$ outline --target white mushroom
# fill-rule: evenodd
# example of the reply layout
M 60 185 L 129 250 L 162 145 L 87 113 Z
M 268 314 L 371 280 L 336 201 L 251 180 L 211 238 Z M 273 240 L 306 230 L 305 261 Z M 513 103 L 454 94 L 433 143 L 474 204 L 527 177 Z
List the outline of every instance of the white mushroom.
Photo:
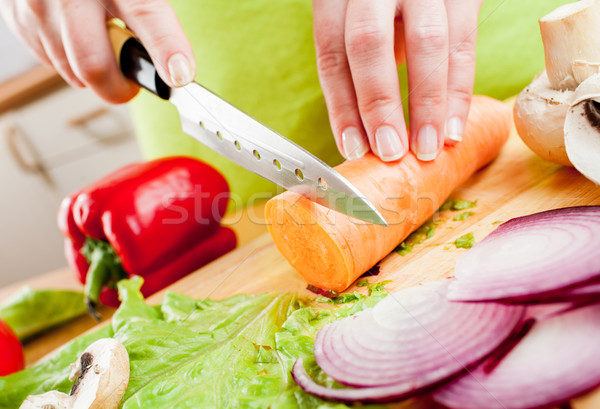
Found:
M 117 409 L 128 386 L 129 376 L 129 360 L 127 351 L 121 343 L 111 338 L 105 338 L 95 342 L 86 349 L 75 363 L 71 365 L 72 371 L 69 379 L 75 382 L 69 395 L 57 391 L 53 391 L 40 395 L 29 396 L 21 405 L 20 409 Z
M 573 90 L 580 83 L 591 75 L 597 72 L 597 68 L 600 61 L 600 38 L 598 25 L 600 21 L 600 2 L 596 0 L 582 0 L 561 6 L 539 20 L 540 29 L 544 46 L 546 68 L 552 89 L 562 90 L 567 89 Z
M 571 165 L 564 147 L 564 132 L 563 128 L 565 117 L 574 97 L 574 92 L 569 90 L 559 91 L 551 89 L 549 81 L 545 71 L 533 80 L 531 84 L 520 93 L 515 102 L 514 119 L 517 132 L 528 147 L 542 158 L 557 163 L 565 165 Z
M 596 77 L 600 67 L 600 0 L 581 0 L 574 3 L 563 5 L 539 20 L 545 54 L 546 70 L 535 78 L 529 86 L 519 94 L 515 103 L 514 114 L 515 125 L 521 138 L 533 151 L 546 160 L 565 165 L 574 165 L 584 175 L 597 183 L 600 178 L 600 174 L 592 162 L 600 163 L 600 133 L 594 124 L 592 115 L 597 115 L 597 107 L 591 100 L 600 101 L 600 81 L 591 79 Z M 567 129 L 566 118 L 570 112 L 580 114 L 578 120 L 571 118 Z M 585 89 L 579 90 L 585 84 Z
M 52 391 L 39 395 L 29 395 L 20 407 L 20 409 L 69 409 L 70 401 L 71 397 L 64 393 L 56 391 Z
M 576 169 L 596 184 L 600 184 L 600 74 L 596 74 L 583 82 L 577 89 L 572 106 L 566 116 L 564 127 L 566 151 Z

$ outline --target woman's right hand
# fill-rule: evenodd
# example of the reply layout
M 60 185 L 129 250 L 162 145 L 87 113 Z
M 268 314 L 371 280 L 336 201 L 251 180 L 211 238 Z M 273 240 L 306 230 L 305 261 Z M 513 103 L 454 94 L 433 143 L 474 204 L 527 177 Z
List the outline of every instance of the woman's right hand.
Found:
M 54 68 L 69 84 L 79 87 L 88 87 L 108 102 L 119 103 L 128 101 L 137 94 L 139 87 L 126 79 L 118 67 L 107 33 L 106 21 L 114 17 L 122 19 L 136 34 L 147 49 L 162 79 L 170 86 L 182 86 L 193 80 L 195 73 L 195 62 L 191 46 L 185 35 L 173 10 L 167 0 L 0 0 L 0 12 L 11 30 L 24 41 L 40 61 Z

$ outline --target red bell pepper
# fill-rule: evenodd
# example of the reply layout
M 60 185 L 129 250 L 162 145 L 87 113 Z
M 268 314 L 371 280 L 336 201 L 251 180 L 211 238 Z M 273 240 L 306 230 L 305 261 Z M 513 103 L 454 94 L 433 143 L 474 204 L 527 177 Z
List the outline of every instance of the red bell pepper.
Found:
M 22 347 L 17 337 L 9 326 L 4 321 L 0 320 L 0 376 L 4 376 L 20 370 L 24 368 L 24 356 Z
M 163 288 L 234 248 L 236 244 L 235 234 L 229 229 L 219 225 L 227 207 L 229 192 L 225 179 L 213 168 L 192 158 L 172 157 L 127 166 L 122 168 L 64 200 L 58 213 L 58 225 L 65 238 L 65 254 L 69 264 L 85 287 L 86 298 L 90 312 L 95 313 L 95 305 L 99 300 L 104 304 L 116 306 L 118 302 L 114 285 L 119 279 L 132 275 L 144 276 L 143 294 L 147 296 Z

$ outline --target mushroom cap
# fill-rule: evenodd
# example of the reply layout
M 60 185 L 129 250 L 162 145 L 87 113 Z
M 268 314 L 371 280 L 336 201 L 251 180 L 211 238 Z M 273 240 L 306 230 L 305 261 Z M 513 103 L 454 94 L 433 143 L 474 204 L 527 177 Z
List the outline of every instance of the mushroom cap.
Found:
M 572 166 L 565 149 L 563 125 L 570 105 L 574 97 L 574 92 L 567 90 L 563 91 L 551 89 L 550 82 L 544 70 L 520 93 L 515 102 L 514 109 L 514 120 L 517 131 L 522 140 L 531 150 L 544 159 L 563 165 Z

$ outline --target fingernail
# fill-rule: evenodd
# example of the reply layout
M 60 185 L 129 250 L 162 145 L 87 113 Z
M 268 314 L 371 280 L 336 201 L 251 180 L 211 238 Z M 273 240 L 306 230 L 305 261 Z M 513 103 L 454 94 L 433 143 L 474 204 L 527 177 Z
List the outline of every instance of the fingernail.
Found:
M 438 154 L 438 148 L 437 131 L 433 125 L 428 124 L 423 126 L 422 126 L 418 133 L 416 143 L 416 155 L 419 160 L 424 161 L 430 161 L 436 158 Z
M 187 84 L 194 80 L 193 74 L 191 65 L 187 58 L 181 53 L 178 53 L 171 56 L 168 61 L 168 66 L 169 74 L 173 83 L 177 86 L 182 86 Z
M 406 149 L 401 142 L 398 134 L 394 128 L 390 126 L 384 125 L 377 129 L 375 135 L 375 139 L 377 154 L 381 160 L 388 162 L 389 161 L 394 161 L 402 157 L 406 153 Z
M 446 134 L 449 139 L 459 142 L 463 140 L 463 130 L 464 132 L 462 121 L 457 117 L 452 117 L 447 121 L 446 128 Z
M 355 127 L 347 127 L 342 133 L 342 146 L 346 159 L 351 160 L 359 159 L 365 155 L 370 149 L 367 138 Z

